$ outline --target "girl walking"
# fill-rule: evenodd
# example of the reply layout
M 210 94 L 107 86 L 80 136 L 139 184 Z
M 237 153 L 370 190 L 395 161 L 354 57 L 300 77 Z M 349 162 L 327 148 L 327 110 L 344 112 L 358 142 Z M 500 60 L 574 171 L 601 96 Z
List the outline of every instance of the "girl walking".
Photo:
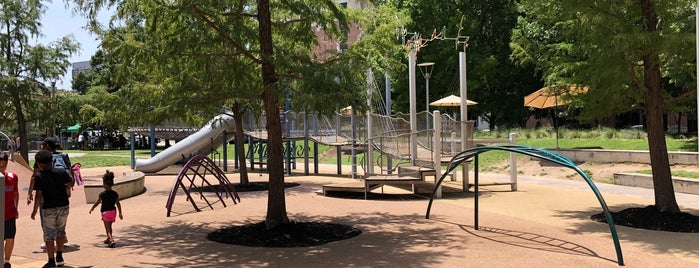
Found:
M 109 246 L 108 247 L 112 248 L 116 246 L 112 233 L 112 223 L 116 221 L 117 209 L 118 213 L 119 219 L 123 219 L 121 206 L 119 200 L 119 194 L 111 188 L 114 184 L 114 173 L 107 170 L 103 177 L 103 186 L 105 190 L 100 193 L 98 199 L 89 211 L 90 215 L 94 209 L 101 203 L 102 204 L 100 209 L 101 213 L 101 217 L 104 224 L 105 230 L 107 237 L 103 242 Z

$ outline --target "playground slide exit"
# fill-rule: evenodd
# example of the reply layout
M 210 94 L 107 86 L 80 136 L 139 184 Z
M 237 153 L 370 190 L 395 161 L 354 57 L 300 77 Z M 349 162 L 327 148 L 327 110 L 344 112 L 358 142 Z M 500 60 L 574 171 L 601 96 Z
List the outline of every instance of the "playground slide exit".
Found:
M 134 170 L 146 173 L 152 173 L 160 171 L 173 164 L 181 160 L 188 160 L 190 155 L 201 153 L 204 151 L 209 151 L 212 146 L 218 147 L 223 142 L 216 138 L 224 131 L 235 131 L 235 125 L 233 117 L 227 114 L 220 114 L 211 120 L 198 131 L 148 159 L 137 159 Z

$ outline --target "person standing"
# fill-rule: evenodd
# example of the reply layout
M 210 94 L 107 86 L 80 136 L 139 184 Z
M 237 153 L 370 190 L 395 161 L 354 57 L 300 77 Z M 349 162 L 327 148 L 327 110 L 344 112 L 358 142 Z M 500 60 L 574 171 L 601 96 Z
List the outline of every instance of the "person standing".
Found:
M 50 137 L 45 139 L 42 143 L 42 150 L 46 150 L 52 153 L 52 157 L 54 157 L 61 162 L 59 165 L 61 167 L 70 175 L 72 181 L 70 185 L 65 189 L 69 198 L 70 196 L 74 181 L 72 172 L 71 167 L 71 162 L 68 154 L 58 152 L 60 145 L 55 138 Z M 34 166 L 33 175 L 30 181 L 28 191 L 28 195 L 27 204 L 31 204 L 33 197 L 34 176 L 39 172 L 38 163 L 35 162 Z M 51 164 L 53 164 L 57 161 L 53 160 Z
M 123 220 L 123 216 L 118 193 L 112 189 L 114 182 L 114 173 L 107 170 L 103 177 L 103 187 L 105 190 L 99 193 L 98 200 L 94 203 L 89 212 L 91 214 L 94 209 L 101 203 L 102 204 L 100 209 L 101 213 L 101 217 L 104 224 L 105 230 L 107 237 L 103 242 L 111 248 L 117 246 L 113 238 L 112 225 L 116 220 L 117 210 L 119 218 Z
M 57 151 L 60 149 L 60 142 L 59 144 L 55 138 L 50 137 L 45 139 L 42 143 L 42 150 L 46 150 L 52 153 L 53 160 L 52 161 L 52 166 L 61 168 L 67 172 L 70 176 L 72 181 L 66 189 L 66 193 L 69 198 L 71 196 L 72 188 L 74 184 L 74 178 L 72 172 L 70 159 L 68 154 L 62 153 Z M 33 190 L 34 192 L 35 175 L 40 171 L 38 167 L 38 163 L 36 161 L 34 167 L 33 174 L 30 180 L 28 191 L 27 206 L 33 201 L 34 195 Z M 44 242 L 40 246 L 41 249 L 45 249 L 46 246 Z M 67 240 L 63 242 L 67 244 Z M 39 204 L 40 206 L 43 204 Z
M 69 199 L 65 188 L 70 186 L 72 180 L 66 171 L 61 168 L 54 168 L 52 163 L 53 159 L 52 152 L 45 150 L 41 150 L 35 154 L 35 161 L 38 163 L 39 171 L 34 177 L 34 184 L 35 198 L 31 219 L 34 220 L 41 203 L 41 224 L 48 257 L 48 261 L 43 267 L 61 267 L 65 264 L 62 256 L 66 233 L 65 229 L 69 213 Z
M 5 176 L 5 202 L 4 225 L 4 268 L 11 268 L 10 260 L 13 250 L 16 231 L 16 220 L 18 217 L 18 203 L 19 199 L 18 188 L 18 184 L 19 178 L 17 174 L 6 171 L 9 159 L 9 156 L 5 153 L 0 153 L 0 172 Z

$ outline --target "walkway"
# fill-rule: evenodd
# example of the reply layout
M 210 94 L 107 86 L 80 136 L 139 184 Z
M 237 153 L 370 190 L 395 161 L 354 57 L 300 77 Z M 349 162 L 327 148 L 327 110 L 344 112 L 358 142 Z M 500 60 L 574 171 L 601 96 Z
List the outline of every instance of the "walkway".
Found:
M 242 202 L 237 205 L 194 213 L 184 200 L 180 198 L 179 215 L 166 218 L 165 203 L 175 175 L 147 176 L 145 194 L 122 201 L 125 219 L 114 224 L 118 247 L 113 249 L 103 247 L 103 227 L 97 214 L 88 214 L 91 204 L 85 204 L 82 188 L 77 188 L 71 200 L 71 214 L 68 224 L 69 249 L 64 254 L 68 267 L 462 267 L 617 267 L 614 249 L 607 225 L 588 220 L 590 215 L 599 212 L 599 204 L 584 182 L 542 178 L 520 178 L 519 191 L 510 193 L 508 186 L 481 187 L 479 230 L 473 230 L 473 199 L 471 193 L 445 193 L 445 198 L 436 201 L 429 220 L 423 218 L 428 199 L 402 198 L 364 200 L 362 195 L 352 198 L 326 197 L 315 193 L 323 184 L 345 182 L 351 179 L 328 176 L 287 176 L 286 182 L 298 182 L 302 185 L 287 189 L 286 205 L 289 217 L 297 221 L 323 221 L 353 225 L 364 233 L 352 239 L 310 248 L 254 248 L 217 244 L 206 239 L 206 234 L 223 226 L 261 221 L 266 213 L 267 192 L 240 193 Z M 625 263 L 629 267 L 690 267 L 699 265 L 699 234 L 672 233 L 642 230 L 618 226 Z M 41 238 L 39 222 L 29 219 L 30 211 L 22 194 L 17 243 L 12 260 L 13 267 L 41 267 L 47 255 L 38 248 Z M 650 205 L 653 201 L 651 190 L 605 185 L 598 185 L 611 210 Z M 685 211 L 699 215 L 699 196 L 678 194 L 678 200 Z M 83 169 L 84 176 L 99 177 L 105 170 L 101 169 Z M 481 173 L 482 180 L 507 178 L 502 175 Z M 19 172 L 24 188 L 28 182 L 28 171 Z M 266 180 L 268 175 L 252 173 L 251 180 Z M 117 174 L 128 171 L 129 167 L 112 167 Z M 333 174 L 336 166 L 330 165 L 326 174 Z M 237 181 L 237 175 L 231 175 L 231 181 Z M 402 190 L 386 189 L 395 193 Z

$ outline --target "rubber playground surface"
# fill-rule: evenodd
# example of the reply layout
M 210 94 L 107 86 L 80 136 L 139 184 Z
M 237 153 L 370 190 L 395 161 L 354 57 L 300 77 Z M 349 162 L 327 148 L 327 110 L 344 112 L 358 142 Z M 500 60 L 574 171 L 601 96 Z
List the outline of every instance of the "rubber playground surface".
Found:
M 230 199 L 225 200 L 226 208 L 219 202 L 196 213 L 183 194 L 177 195 L 172 217 L 167 217 L 165 205 L 176 175 L 146 176 L 146 193 L 121 201 L 125 220 L 119 220 L 113 225 L 117 248 L 107 248 L 102 242 L 105 238 L 103 225 L 98 214 L 87 214 L 92 204 L 86 204 L 82 187 L 76 187 L 72 197 L 67 232 L 69 241 L 64 256 L 67 267 L 617 267 L 617 257 L 608 225 L 589 220 L 589 216 L 601 211 L 598 201 L 583 180 L 520 177 L 518 191 L 512 193 L 507 186 L 480 187 L 478 230 L 474 228 L 474 193 L 447 193 L 433 204 L 430 219 L 424 219 L 428 200 L 395 188 L 385 187 L 386 195 L 375 194 L 368 200 L 363 200 L 363 194 L 346 194 L 342 196 L 326 196 L 316 193 L 324 184 L 350 182 L 348 177 L 287 175 L 286 182 L 297 182 L 301 185 L 286 189 L 286 205 L 288 216 L 295 221 L 321 221 L 351 225 L 362 230 L 362 234 L 354 238 L 314 247 L 300 248 L 255 248 L 221 244 L 207 240 L 206 235 L 217 228 L 262 221 L 266 213 L 267 192 L 241 192 L 241 203 L 234 205 Z M 699 234 L 660 232 L 616 226 L 626 267 L 699 267 Z M 41 267 L 46 261 L 46 254 L 39 248 L 42 238 L 39 221 L 30 219 L 31 208 L 26 205 L 26 190 L 31 172 L 11 162 L 7 170 L 20 174 L 20 214 L 12 267 Z M 654 204 L 652 190 L 609 185 L 598 185 L 607 204 L 612 211 Z M 678 201 L 685 212 L 699 215 L 699 195 L 676 194 Z M 83 177 L 100 178 L 106 168 L 82 169 Z M 503 175 L 480 173 L 481 181 L 502 179 Z M 117 176 L 130 171 L 130 167 L 111 167 Z M 250 173 L 250 180 L 267 180 L 267 174 Z M 238 174 L 230 174 L 229 180 L 238 182 Z M 325 174 L 334 174 L 332 166 Z

